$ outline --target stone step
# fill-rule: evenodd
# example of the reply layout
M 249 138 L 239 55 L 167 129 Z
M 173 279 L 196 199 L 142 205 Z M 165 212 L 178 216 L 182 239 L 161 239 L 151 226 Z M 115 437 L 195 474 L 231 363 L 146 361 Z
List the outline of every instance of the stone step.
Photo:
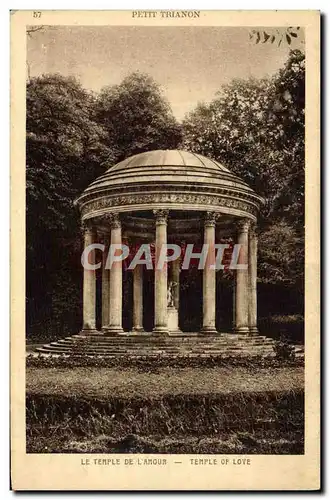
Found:
M 136 345 L 128 346 L 103 346 L 97 345 L 93 346 L 89 345 L 83 346 L 70 345 L 52 344 L 49 348 L 58 348 L 64 351 L 75 351 L 98 350 L 102 351 L 107 350 L 114 350 L 118 352 L 130 352 L 133 350 L 164 351 L 173 352 L 192 351 L 196 352 L 203 351 L 207 352 L 210 351 L 221 351 L 229 349 L 236 350 L 246 349 L 258 351 L 268 349 L 273 349 L 273 345 L 260 345 L 256 346 L 242 345 L 237 345 L 207 346 L 207 345 L 183 347 L 171 346 L 140 346 Z
M 182 348 L 174 346 L 148 346 L 144 345 L 118 346 L 114 345 L 110 346 L 92 345 L 78 346 L 75 344 L 69 345 L 57 344 L 53 343 L 55 344 L 51 344 L 51 347 L 55 347 L 60 348 L 64 350 L 74 350 L 78 351 L 95 350 L 106 350 L 113 349 L 119 352 L 128 352 L 132 350 L 145 350 L 147 349 L 151 351 L 156 350 L 163 350 L 176 352 L 180 352 L 182 350 L 189 349 L 191 348 Z
M 120 342 L 125 343 L 134 342 L 132 343 L 141 342 L 153 342 L 157 343 L 162 342 L 167 343 L 171 342 L 190 343 L 209 341 L 221 341 L 225 339 L 227 340 L 234 341 L 242 340 L 244 341 L 255 342 L 267 340 L 272 340 L 264 336 L 253 336 L 230 334 L 222 334 L 216 335 L 198 335 L 188 337 L 175 335 L 161 336 L 157 336 L 149 334 L 137 335 L 129 335 L 123 334 L 115 336 L 97 335 L 74 335 L 71 337 L 67 337 L 63 340 L 77 339 L 79 341 L 87 340 L 91 342 Z
M 62 345 L 100 345 L 111 346 L 109 345 L 123 346 L 127 347 L 131 345 L 166 346 L 175 346 L 210 345 L 237 345 L 235 344 L 244 345 L 273 345 L 274 343 L 271 339 L 263 340 L 254 340 L 250 339 L 240 340 L 231 340 L 227 338 L 223 338 L 216 341 L 203 339 L 202 341 L 188 342 L 190 343 L 177 342 L 176 339 L 171 339 L 167 342 L 161 341 L 156 342 L 154 341 L 143 341 L 145 342 L 137 341 L 135 342 L 130 339 L 117 340 L 115 338 L 108 341 L 104 340 L 103 341 L 86 339 L 82 340 L 70 339 L 62 339 L 56 342 Z
M 52 349 L 60 350 L 64 352 L 82 353 L 90 351 L 101 352 L 111 351 L 119 353 L 127 353 L 143 351 L 152 352 L 167 352 L 171 353 L 190 352 L 221 352 L 229 350 L 236 351 L 246 350 L 253 352 L 272 351 L 274 347 L 270 346 L 221 346 L 204 346 L 185 348 L 166 347 L 144 346 L 133 346 L 125 348 L 114 346 L 109 346 L 105 347 L 101 346 L 82 346 L 78 348 L 74 346 L 51 345 L 47 348 Z
M 39 352 L 45 352 L 72 355 L 77 355 L 81 354 L 86 355 L 91 355 L 95 356 L 100 355 L 129 356 L 150 356 L 167 355 L 173 357 L 191 355 L 202 356 L 221 356 L 225 354 L 236 355 L 242 354 L 251 355 L 256 355 L 273 354 L 274 350 L 258 350 L 258 351 L 247 349 L 241 349 L 237 350 L 231 349 L 208 351 L 192 351 L 174 352 L 163 350 L 133 350 L 129 352 L 126 352 L 114 350 L 94 350 L 90 349 L 80 353 L 75 351 L 65 350 L 53 346 L 45 347 L 36 349 Z
M 98 334 L 92 335 L 74 335 L 70 337 L 66 337 L 37 348 L 35 352 L 47 356 L 78 356 L 82 355 L 92 357 L 123 358 L 127 356 L 131 359 L 156 359 L 160 357 L 167 359 L 188 358 L 227 357 L 249 357 L 256 356 L 275 357 L 274 340 L 264 336 L 250 336 L 227 333 L 223 333 L 218 335 L 206 336 L 194 334 L 187 336 L 181 335 L 161 337 L 150 334 L 132 335 L 127 334 L 109 337 Z M 297 357 L 304 358 L 304 346 L 296 346 L 295 350 Z
M 113 343 L 109 344 L 92 342 L 94 343 L 84 342 L 85 343 L 76 342 L 70 342 L 52 342 L 48 345 L 61 347 L 64 349 L 72 348 L 77 349 L 86 349 L 91 348 L 95 349 L 99 348 L 104 349 L 115 348 L 119 350 L 128 350 L 137 348 L 142 349 L 148 348 L 149 349 L 173 349 L 177 350 L 186 349 L 222 349 L 227 347 L 232 348 L 245 348 L 245 347 L 255 349 L 268 347 L 272 347 L 275 343 L 262 343 L 254 344 L 247 342 L 235 342 L 237 343 L 230 342 L 216 343 L 212 342 L 210 343 L 202 342 L 204 343 L 186 344 L 145 344 L 137 343 L 119 344 Z
M 209 358 L 211 354 L 201 354 L 187 353 L 183 355 L 173 355 L 165 353 L 161 353 L 161 357 L 165 359 L 183 359 L 190 358 L 194 359 L 201 358 Z M 220 353 L 215 354 L 211 357 L 216 357 L 218 356 L 222 358 L 231 357 L 244 358 L 253 356 L 254 354 L 250 352 L 237 352 L 228 351 Z M 131 359 L 158 359 L 159 355 L 157 354 L 143 353 L 129 355 Z M 54 351 L 50 351 L 44 348 L 38 348 L 37 350 L 39 354 L 48 355 L 52 355 L 59 356 L 64 354 L 66 357 L 70 357 L 68 354 Z M 121 353 L 119 354 L 115 352 L 106 352 L 102 354 L 102 357 L 109 358 L 123 358 L 127 357 L 127 354 Z M 91 357 L 99 357 L 101 354 L 91 352 L 84 355 Z M 268 353 L 264 352 L 262 356 L 269 357 L 273 357 L 276 355 L 273 353 Z

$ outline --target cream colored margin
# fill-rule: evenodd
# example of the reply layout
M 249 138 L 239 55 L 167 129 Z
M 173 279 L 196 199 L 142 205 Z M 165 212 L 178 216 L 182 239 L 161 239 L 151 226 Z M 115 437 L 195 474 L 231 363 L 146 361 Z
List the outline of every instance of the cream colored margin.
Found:
M 320 428 L 320 262 L 319 254 L 320 246 L 320 113 L 320 19 L 318 11 L 202 11 L 199 19 L 132 19 L 132 11 L 42 11 L 42 19 L 38 20 L 33 17 L 32 11 L 17 11 L 11 14 L 11 427 L 12 486 L 16 490 L 112 490 L 212 490 L 298 490 L 319 489 L 320 450 L 319 436 Z M 272 456 L 250 455 L 251 466 L 190 466 L 190 455 L 162 455 L 168 459 L 168 466 L 81 466 L 80 461 L 88 455 L 62 454 L 26 454 L 25 449 L 25 269 L 25 94 L 26 72 L 26 39 L 25 26 L 34 24 L 55 25 L 150 25 L 249 26 L 300 26 L 305 28 L 306 44 L 307 97 L 306 112 L 306 326 L 306 438 L 305 456 Z M 89 455 L 90 458 L 105 458 L 109 455 Z M 182 465 L 174 464 L 174 460 L 182 460 Z

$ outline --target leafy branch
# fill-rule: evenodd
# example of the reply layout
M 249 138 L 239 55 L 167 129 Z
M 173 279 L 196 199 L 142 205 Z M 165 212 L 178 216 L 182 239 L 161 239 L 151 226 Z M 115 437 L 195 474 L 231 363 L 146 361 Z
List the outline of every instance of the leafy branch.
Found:
M 41 31 L 45 28 L 44 27 L 43 25 L 39 26 L 35 26 L 29 27 L 26 31 L 27 35 L 31 37 L 33 33 L 40 31 Z
M 298 39 L 300 27 L 289 27 L 283 30 L 277 29 L 268 32 L 271 30 L 264 31 L 266 30 L 257 30 L 253 29 L 249 34 L 250 40 L 256 44 L 263 43 L 269 43 L 273 44 L 276 42 L 279 47 L 284 40 L 289 45 L 291 45 L 293 39 Z

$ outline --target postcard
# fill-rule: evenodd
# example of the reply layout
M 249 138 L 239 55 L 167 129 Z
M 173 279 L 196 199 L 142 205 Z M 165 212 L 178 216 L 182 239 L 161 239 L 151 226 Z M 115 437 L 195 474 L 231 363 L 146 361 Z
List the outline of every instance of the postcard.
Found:
M 316 11 L 206 11 L 200 10 L 26 11 L 11 11 L 11 477 L 13 490 L 195 491 L 320 490 L 320 13 Z

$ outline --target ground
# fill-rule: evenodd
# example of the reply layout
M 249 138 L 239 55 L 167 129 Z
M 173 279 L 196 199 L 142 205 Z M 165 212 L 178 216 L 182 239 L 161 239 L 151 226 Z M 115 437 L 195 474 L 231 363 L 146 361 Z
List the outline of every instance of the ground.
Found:
M 83 452 L 220 453 L 303 453 L 303 404 L 304 368 L 300 366 L 285 367 L 250 369 L 242 367 L 188 368 L 163 367 L 146 373 L 135 367 L 125 369 L 93 367 L 59 368 L 27 367 L 27 452 Z
M 303 388 L 304 376 L 304 367 L 289 367 L 251 371 L 241 367 L 192 368 L 175 369 L 170 367 L 160 368 L 153 372 L 142 372 L 132 368 L 123 370 L 115 368 L 84 367 L 68 368 L 32 368 L 27 368 L 27 393 L 57 396 L 69 395 L 79 398 L 98 398 L 103 400 L 115 396 L 121 398 L 157 398 L 168 395 L 189 395 L 226 394 L 243 392 L 292 391 Z

